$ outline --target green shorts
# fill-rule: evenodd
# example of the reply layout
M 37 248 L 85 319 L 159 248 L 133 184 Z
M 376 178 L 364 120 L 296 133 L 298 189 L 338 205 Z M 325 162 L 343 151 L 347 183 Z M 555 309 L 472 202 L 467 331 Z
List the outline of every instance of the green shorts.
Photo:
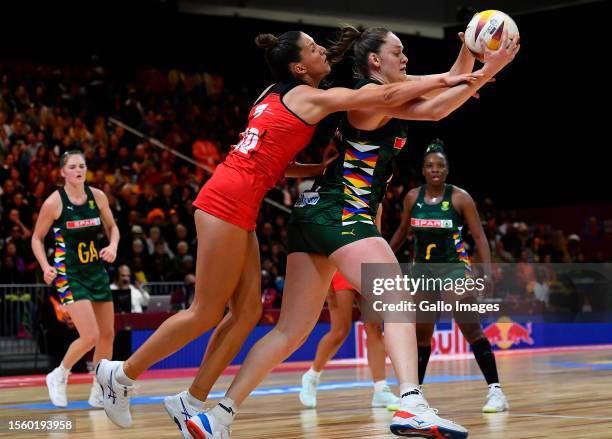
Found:
M 299 252 L 321 254 L 328 256 L 338 249 L 348 244 L 370 237 L 382 237 L 375 226 L 370 224 L 358 223 L 348 226 L 337 226 L 323 225 L 306 222 L 292 222 L 288 224 L 288 253 Z
M 106 277 L 106 281 L 94 286 L 90 285 L 86 285 L 77 279 L 68 276 L 69 284 L 69 288 L 72 294 L 72 301 L 87 300 L 94 302 L 105 302 L 113 300 L 112 294 L 108 280 L 108 276 Z

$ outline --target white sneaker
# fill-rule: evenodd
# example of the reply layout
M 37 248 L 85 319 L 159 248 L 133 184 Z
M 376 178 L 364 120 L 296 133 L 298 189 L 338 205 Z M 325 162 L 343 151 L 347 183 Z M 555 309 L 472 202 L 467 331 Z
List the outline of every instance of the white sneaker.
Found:
M 500 386 L 492 385 L 487 396 L 487 400 L 482 410 L 485 413 L 497 413 L 505 411 L 509 409 L 509 405 L 507 399 L 502 390 Z
M 399 411 L 395 413 L 392 419 L 390 427 L 391 432 L 398 436 L 423 437 L 433 439 L 443 438 L 450 439 L 465 439 L 468 435 L 468 430 L 458 424 L 442 418 L 437 415 L 437 410 L 430 408 L 425 399 L 419 396 L 410 398 L 410 407 L 403 398 L 402 401 L 402 406 Z
M 320 379 L 312 377 L 310 374 L 306 373 L 302 377 L 302 387 L 299 394 L 299 398 L 301 403 L 306 407 L 311 408 L 315 408 L 317 404 L 317 386 Z
M 187 397 L 187 391 L 183 391 L 178 394 L 164 398 L 164 406 L 166 411 L 172 420 L 175 422 L 185 439 L 192 439 L 192 437 L 189 433 L 186 424 L 189 419 L 200 411 L 201 408 L 189 404 Z
M 375 408 L 387 408 L 388 410 L 395 411 L 399 409 L 400 405 L 400 398 L 394 394 L 391 390 L 387 384 L 381 391 L 374 392 L 373 394 L 371 406 Z
M 67 407 L 67 396 L 66 391 L 68 376 L 61 371 L 59 367 L 58 367 L 46 375 L 46 383 L 48 388 L 49 396 L 51 401 L 54 405 L 60 407 Z
M 134 385 L 128 386 L 120 384 L 116 380 L 116 375 L 124 363 L 121 361 L 111 361 L 103 359 L 98 364 L 96 368 L 96 376 L 98 381 L 102 387 L 103 393 L 103 403 L 105 411 L 110 420 L 117 425 L 124 428 L 130 427 L 132 423 L 130 410 L 129 395 L 134 390 Z
M 228 427 L 220 423 L 210 411 L 206 412 L 199 412 L 194 416 L 187 420 L 186 424 L 188 431 L 193 439 L 230 439 L 230 432 Z
M 102 388 L 99 383 L 95 375 L 94 376 L 93 381 L 88 401 L 89 405 L 95 408 L 104 408 L 103 399 L 103 393 Z

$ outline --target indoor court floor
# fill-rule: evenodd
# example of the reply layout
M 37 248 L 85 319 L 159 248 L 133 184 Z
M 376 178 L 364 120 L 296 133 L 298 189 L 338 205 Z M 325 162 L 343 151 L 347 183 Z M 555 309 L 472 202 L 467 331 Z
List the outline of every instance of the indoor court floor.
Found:
M 471 438 L 517 439 L 538 438 L 568 438 L 612 438 L 612 346 L 496 352 L 502 385 L 510 404 L 510 412 L 498 414 L 482 414 L 481 410 L 488 389 L 473 358 L 430 362 L 424 390 L 430 405 L 438 409 L 441 416 L 454 420 L 469 429 Z M 371 386 L 368 368 L 364 364 L 335 362 L 322 374 L 317 409 L 303 409 L 298 399 L 301 376 L 310 365 L 305 363 L 287 363 L 276 369 L 243 406 L 232 429 L 232 438 L 267 439 L 303 438 L 307 439 L 374 438 L 393 438 L 387 427 L 393 413 L 383 409 L 370 408 Z M 43 376 L 13 377 L 0 377 L 0 437 L 141 438 L 162 438 L 181 437 L 173 422 L 168 417 L 161 403 L 163 396 L 185 389 L 196 371 L 191 369 L 149 371 L 145 374 L 132 401 L 133 425 L 132 429 L 120 429 L 107 420 L 103 410 L 91 410 L 86 402 L 91 384 L 91 375 L 71 374 L 68 390 L 69 406 L 63 409 L 54 408 L 49 402 Z M 50 419 L 70 419 L 76 422 L 76 431 L 69 433 L 8 432 L 9 420 Z M 214 388 L 211 403 L 221 396 L 237 369 L 231 366 Z

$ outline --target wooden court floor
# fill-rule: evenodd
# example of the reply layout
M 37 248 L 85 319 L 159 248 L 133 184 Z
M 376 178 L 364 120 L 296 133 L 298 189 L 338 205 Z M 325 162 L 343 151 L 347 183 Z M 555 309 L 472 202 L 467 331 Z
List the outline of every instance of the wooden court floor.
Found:
M 612 439 L 612 350 L 599 349 L 586 351 L 509 355 L 497 355 L 503 388 L 509 399 L 511 409 L 507 414 L 481 414 L 487 388 L 474 360 L 457 360 L 431 363 L 428 372 L 431 381 L 425 383 L 425 394 L 431 406 L 439 409 L 441 415 L 461 423 L 470 430 L 470 438 L 524 439 L 529 438 L 583 438 Z M 372 438 L 393 438 L 387 427 L 393 414 L 383 409 L 370 408 L 371 390 L 367 368 L 363 366 L 341 366 L 325 372 L 322 377 L 317 409 L 302 409 L 295 391 L 303 372 L 282 370 L 273 372 L 260 388 L 268 395 L 253 395 L 242 408 L 232 430 L 232 438 L 269 439 L 305 438 L 309 439 Z M 164 438 L 181 437 L 162 407 L 160 397 L 183 389 L 190 383 L 188 378 L 141 380 L 136 398 L 149 403 L 134 403 L 132 411 L 135 425 L 130 429 L 121 429 L 111 424 L 102 411 L 83 408 L 90 388 L 90 384 L 70 384 L 68 388 L 69 400 L 82 406 L 68 409 L 35 408 L 35 404 L 49 402 L 45 387 L 7 388 L 0 389 L 0 437 L 109 438 Z M 64 414 L 76 421 L 76 432 L 47 434 L 31 432 L 18 433 L 6 431 L 10 419 L 36 418 Z M 232 376 L 223 376 L 213 390 L 218 394 L 226 388 Z

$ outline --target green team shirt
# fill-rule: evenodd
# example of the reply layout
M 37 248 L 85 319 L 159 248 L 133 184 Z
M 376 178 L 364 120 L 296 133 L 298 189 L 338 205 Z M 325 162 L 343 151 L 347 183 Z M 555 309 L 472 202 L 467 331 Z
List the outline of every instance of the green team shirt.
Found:
M 392 119 L 381 128 L 371 131 L 358 130 L 351 125 L 345 114 L 336 133 L 339 156 L 314 183 L 312 191 L 308 191 L 301 195 L 294 208 L 290 222 L 308 222 L 323 225 L 346 227 L 360 223 L 373 225 L 379 204 L 385 195 L 386 184 L 392 174 L 392 161 L 406 144 L 406 123 L 398 119 Z M 380 83 L 370 79 L 359 81 L 354 88 L 360 88 L 369 83 Z
M 462 238 L 463 219 L 452 205 L 452 195 L 454 187 L 447 183 L 442 201 L 436 204 L 426 204 L 425 199 L 425 186 L 421 186 L 418 197 L 412 208 L 410 218 L 410 225 L 415 237 L 415 262 L 455 263 L 460 262 L 467 266 L 471 265 Z
M 84 185 L 88 200 L 83 205 L 75 205 L 71 203 L 63 187 L 58 190 L 62 203 L 62 212 L 59 218 L 54 222 L 53 227 L 55 246 L 54 265 L 57 271 L 55 285 L 62 303 L 69 303 L 77 300 L 86 299 L 94 301 L 111 301 L 112 297 L 109 284 L 109 278 L 99 254 L 100 246 L 98 235 L 102 227 L 102 223 L 99 210 L 92 192 L 88 185 Z

